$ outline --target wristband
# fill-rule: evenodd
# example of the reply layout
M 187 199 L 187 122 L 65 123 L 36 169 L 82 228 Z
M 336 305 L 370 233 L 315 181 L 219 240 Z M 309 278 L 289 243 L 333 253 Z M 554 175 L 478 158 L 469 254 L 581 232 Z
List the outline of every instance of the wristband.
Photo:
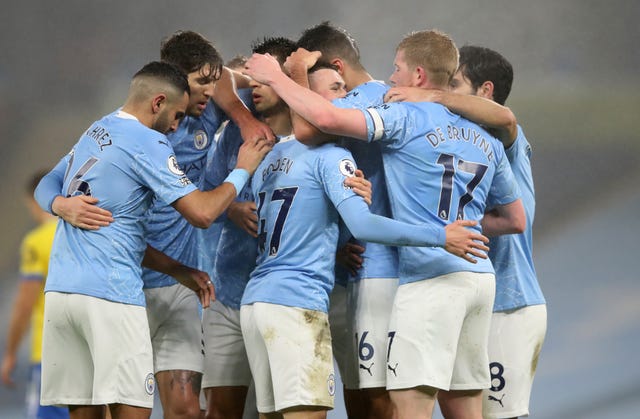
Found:
M 235 188 L 236 192 L 236 196 L 238 195 L 244 186 L 248 181 L 250 177 L 248 171 L 244 169 L 236 168 L 228 175 L 224 181 L 232 184 Z

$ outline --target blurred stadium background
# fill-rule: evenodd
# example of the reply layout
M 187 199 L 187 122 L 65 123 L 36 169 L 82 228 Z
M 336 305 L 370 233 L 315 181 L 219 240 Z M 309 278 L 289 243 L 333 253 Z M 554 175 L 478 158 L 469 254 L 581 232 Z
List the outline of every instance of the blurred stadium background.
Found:
M 512 62 L 515 72 L 514 88 L 507 103 L 514 111 L 534 148 L 533 162 L 537 193 L 534 256 L 541 284 L 548 302 L 549 326 L 532 398 L 532 418 L 636 418 L 640 403 L 640 302 L 639 262 L 633 256 L 640 230 L 635 221 L 640 203 L 640 138 L 637 121 L 640 108 L 640 55 L 638 51 L 640 2 L 619 0 L 512 1 L 404 0 L 391 2 L 355 0 L 235 2 L 146 0 L 74 1 L 26 1 L 3 4 L 0 19 L 0 178 L 2 233 L 0 255 L 0 350 L 4 350 L 4 338 L 16 282 L 20 239 L 32 226 L 22 203 L 23 184 L 34 170 L 52 166 L 66 153 L 89 123 L 119 106 L 125 97 L 130 76 L 143 64 L 158 57 L 160 40 L 178 29 L 193 29 L 213 40 L 226 59 L 249 52 L 251 42 L 262 36 L 289 36 L 295 40 L 303 29 L 327 19 L 349 30 L 359 44 L 365 66 L 375 78 L 388 79 L 396 43 L 410 30 L 437 28 L 449 33 L 459 46 L 476 43 L 499 51 Z M 27 344 L 17 377 L 22 385 L 15 389 L 0 388 L 0 418 L 21 418 Z M 330 417 L 345 417 L 338 409 Z

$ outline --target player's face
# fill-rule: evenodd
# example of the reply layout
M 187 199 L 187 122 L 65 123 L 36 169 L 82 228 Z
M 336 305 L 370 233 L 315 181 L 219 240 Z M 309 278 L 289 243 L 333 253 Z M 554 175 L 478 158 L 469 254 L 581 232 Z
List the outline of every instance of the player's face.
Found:
M 201 115 L 208 104 L 210 99 L 213 95 L 216 82 L 219 74 L 213 73 L 210 65 L 206 64 L 205 66 L 195 71 L 188 74 L 188 81 L 190 89 L 190 98 L 187 110 L 187 115 L 197 117 Z
M 394 70 L 389 79 L 389 81 L 392 86 L 403 87 L 413 87 L 414 72 L 408 65 L 405 59 L 405 55 L 403 50 L 398 50 L 395 57 L 394 62 Z
M 459 69 L 455 74 L 450 83 L 450 91 L 460 94 L 469 95 L 477 95 L 477 90 L 473 88 L 473 87 L 469 79 L 468 80 Z
M 329 101 L 343 97 L 347 94 L 345 82 L 337 71 L 329 68 L 325 69 L 324 68 L 309 74 L 309 86 L 311 90 L 319 94 Z
M 255 80 L 251 80 L 250 85 L 252 88 L 252 97 L 255 108 L 259 112 L 264 116 L 267 116 L 275 113 L 282 109 L 286 104 L 276 93 L 270 86 L 256 82 Z
M 168 100 L 164 102 L 164 104 L 151 128 L 165 134 L 176 130 L 180 122 L 184 118 L 189 102 L 189 95 L 185 92 L 181 97 L 174 101 Z

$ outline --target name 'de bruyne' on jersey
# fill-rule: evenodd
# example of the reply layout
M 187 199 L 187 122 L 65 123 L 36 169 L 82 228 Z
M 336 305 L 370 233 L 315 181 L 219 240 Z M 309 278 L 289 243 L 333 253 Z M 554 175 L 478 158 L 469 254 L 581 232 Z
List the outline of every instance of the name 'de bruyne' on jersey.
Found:
M 486 139 L 481 132 L 479 132 L 472 128 L 457 127 L 455 126 L 447 125 L 446 130 L 446 137 L 444 131 L 441 127 L 437 127 L 433 130 L 428 132 L 425 137 L 434 149 L 435 148 L 446 141 L 463 141 L 472 144 L 482 150 L 490 162 L 493 158 L 493 151 L 491 141 Z

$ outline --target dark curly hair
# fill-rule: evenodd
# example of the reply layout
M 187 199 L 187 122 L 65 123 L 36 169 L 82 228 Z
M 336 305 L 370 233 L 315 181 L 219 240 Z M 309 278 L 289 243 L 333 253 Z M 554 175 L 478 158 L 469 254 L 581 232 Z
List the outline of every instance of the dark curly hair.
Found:
M 161 44 L 161 60 L 178 66 L 181 70 L 187 74 L 201 70 L 209 63 L 212 72 L 204 76 L 208 76 L 212 75 L 214 79 L 218 79 L 221 75 L 223 64 L 223 59 L 212 43 L 198 33 L 191 31 L 178 31 L 168 38 L 164 39 Z

